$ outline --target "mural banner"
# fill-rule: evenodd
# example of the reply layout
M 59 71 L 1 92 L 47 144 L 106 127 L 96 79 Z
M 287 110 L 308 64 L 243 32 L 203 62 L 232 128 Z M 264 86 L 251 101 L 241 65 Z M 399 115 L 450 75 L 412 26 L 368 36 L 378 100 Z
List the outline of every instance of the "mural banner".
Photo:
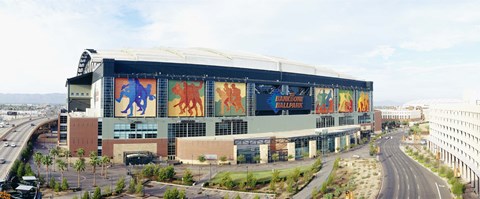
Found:
M 215 104 L 215 116 L 242 116 L 246 115 L 246 109 L 245 111 L 246 103 L 246 83 L 235 83 L 219 82 L 215 82 L 215 98 L 214 96 Z
M 115 78 L 115 117 L 156 117 L 156 92 L 157 94 L 156 85 L 156 79 L 125 78 Z
M 369 99 L 370 93 L 366 91 L 360 91 L 358 92 L 357 107 L 357 111 L 360 112 L 369 112 L 370 110 L 370 101 Z
M 334 92 L 333 88 L 315 88 L 314 92 L 315 94 L 315 113 L 318 114 L 324 114 L 333 113 L 334 111 L 334 102 L 333 95 L 334 97 Z
M 339 101 L 338 108 L 338 112 L 343 113 L 349 113 L 353 112 L 353 92 L 354 91 L 350 90 L 339 89 L 338 94 L 338 99 L 339 97 L 338 103 Z
M 204 98 L 205 100 L 204 91 L 204 81 L 189 81 L 173 80 L 169 80 L 168 85 L 168 92 L 169 90 L 168 99 L 168 117 L 192 117 L 194 116 L 199 117 L 204 117 Z

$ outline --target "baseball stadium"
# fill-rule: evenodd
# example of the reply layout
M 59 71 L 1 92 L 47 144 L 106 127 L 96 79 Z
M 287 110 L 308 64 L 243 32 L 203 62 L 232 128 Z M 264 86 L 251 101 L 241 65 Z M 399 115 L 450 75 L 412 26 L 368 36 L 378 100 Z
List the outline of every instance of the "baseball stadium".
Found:
M 172 160 L 196 164 L 200 155 L 209 160 L 223 159 L 230 164 L 236 164 L 241 154 L 247 162 L 254 162 L 254 156 L 260 156 L 260 163 L 273 162 L 272 156 L 276 153 L 279 161 L 289 161 L 324 154 L 337 152 L 359 142 L 362 138 L 367 137 L 373 132 L 373 82 L 357 79 L 325 67 L 305 64 L 281 58 L 242 52 L 233 52 L 202 48 L 156 48 L 150 49 L 97 50 L 87 49 L 82 53 L 78 64 L 76 76 L 67 79 L 66 86 L 68 91 L 67 108 L 59 114 L 58 146 L 67 148 L 74 154 L 79 147 L 88 152 L 93 151 L 111 158 L 117 163 L 144 163 L 153 159 Z

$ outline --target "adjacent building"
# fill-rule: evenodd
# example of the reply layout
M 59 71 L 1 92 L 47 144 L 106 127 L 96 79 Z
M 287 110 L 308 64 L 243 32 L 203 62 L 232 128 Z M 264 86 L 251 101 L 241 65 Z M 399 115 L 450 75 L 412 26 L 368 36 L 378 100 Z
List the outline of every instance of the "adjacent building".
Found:
M 474 189 L 476 193 L 480 193 L 479 179 L 480 181 L 480 103 L 454 103 L 456 104 L 431 105 L 429 109 L 430 111 L 430 135 L 428 139 L 428 148 L 436 154 L 438 153 L 442 161 L 453 169 L 458 169 L 463 180 L 470 184 Z
M 168 48 L 97 51 L 89 48 L 82 53 L 77 70 L 77 76 L 67 79 L 68 99 L 67 110 L 60 114 L 59 144 L 70 149 L 74 153 L 80 147 L 112 158 L 116 162 L 124 162 L 130 157 L 140 154 L 150 154 L 167 159 L 185 161 L 196 159 L 197 155 L 204 155 L 213 160 L 225 155 L 232 163 L 236 163 L 236 158 L 240 153 L 249 158 L 260 154 L 264 161 L 270 161 L 273 154 L 298 158 L 307 153 L 314 155 L 313 151 L 336 152 L 370 134 L 373 130 L 373 115 L 372 102 L 373 82 L 356 79 L 329 69 L 300 63 L 284 59 L 248 53 L 231 52 L 200 48 L 188 49 Z
M 421 112 L 421 110 L 397 109 L 380 109 L 381 113 L 382 121 L 408 121 L 406 122 L 414 121 L 418 121 L 422 119 Z

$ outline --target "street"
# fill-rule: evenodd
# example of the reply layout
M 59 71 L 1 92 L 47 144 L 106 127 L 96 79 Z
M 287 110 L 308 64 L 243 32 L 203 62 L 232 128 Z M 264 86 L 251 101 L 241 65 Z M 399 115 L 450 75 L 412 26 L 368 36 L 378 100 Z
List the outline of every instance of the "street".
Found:
M 383 167 L 383 173 L 384 177 L 381 191 L 378 198 L 387 199 L 411 199 L 415 198 L 430 199 L 436 198 L 443 199 L 447 199 L 452 197 L 450 193 L 449 189 L 444 180 L 429 171 L 410 158 L 401 151 L 399 147 L 403 133 L 402 131 L 391 134 L 392 139 L 386 139 L 382 138 L 378 143 L 381 150 L 379 157 Z

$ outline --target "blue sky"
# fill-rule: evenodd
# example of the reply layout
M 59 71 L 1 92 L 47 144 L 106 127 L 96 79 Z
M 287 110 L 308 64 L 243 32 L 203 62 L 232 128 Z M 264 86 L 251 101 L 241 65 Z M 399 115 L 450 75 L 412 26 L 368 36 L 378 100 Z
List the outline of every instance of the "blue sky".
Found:
M 465 91 L 478 90 L 480 65 L 480 3 L 475 1 L 284 1 L 8 1 L 0 1 L 0 41 L 1 79 L 9 85 L 0 87 L 0 92 L 13 93 L 36 93 L 65 92 L 65 79 L 75 75 L 79 57 L 83 49 L 155 48 L 160 46 L 179 47 L 201 47 L 248 52 L 281 57 L 314 65 L 324 66 L 366 80 L 374 81 L 374 102 L 387 101 L 404 102 L 415 99 L 446 98 L 461 98 Z

